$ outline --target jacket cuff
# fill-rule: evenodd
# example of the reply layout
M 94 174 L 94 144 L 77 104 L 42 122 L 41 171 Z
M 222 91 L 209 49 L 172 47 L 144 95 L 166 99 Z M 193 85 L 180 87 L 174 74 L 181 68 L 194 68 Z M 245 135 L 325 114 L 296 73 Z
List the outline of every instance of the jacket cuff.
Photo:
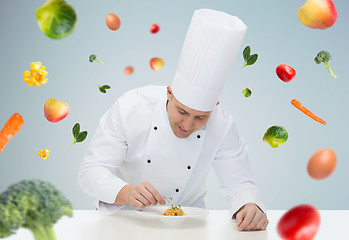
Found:
M 121 209 L 122 209 L 123 205 L 114 205 L 105 203 L 100 201 L 96 201 L 96 210 L 98 210 L 99 214 L 103 215 L 104 216 L 111 215 L 115 213 Z
M 232 197 L 231 201 L 229 201 L 229 212 L 233 219 L 236 219 L 233 216 L 241 207 L 248 203 L 253 203 L 257 205 L 264 214 L 266 214 L 266 210 L 264 205 L 260 198 L 251 192 L 248 191 L 238 194 L 239 196 Z

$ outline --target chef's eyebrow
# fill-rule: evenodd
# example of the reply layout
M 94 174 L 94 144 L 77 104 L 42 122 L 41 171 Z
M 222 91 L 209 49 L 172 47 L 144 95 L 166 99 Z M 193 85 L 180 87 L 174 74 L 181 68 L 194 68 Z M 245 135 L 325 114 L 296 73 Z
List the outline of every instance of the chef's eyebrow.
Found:
M 188 112 L 181 108 L 182 107 L 177 106 L 177 108 L 181 111 L 182 111 L 186 114 L 190 114 Z M 196 117 L 205 118 L 209 116 L 207 115 L 197 115 L 199 116 L 194 116 Z

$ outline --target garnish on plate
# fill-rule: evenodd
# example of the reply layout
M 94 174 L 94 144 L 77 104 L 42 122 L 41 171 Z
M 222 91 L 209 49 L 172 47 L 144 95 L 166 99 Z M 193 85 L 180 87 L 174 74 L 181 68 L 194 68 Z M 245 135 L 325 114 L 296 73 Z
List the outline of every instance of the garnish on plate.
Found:
M 171 206 L 167 208 L 165 212 L 164 211 L 163 215 L 168 216 L 181 216 L 185 215 L 180 205 L 176 206 L 170 203 L 173 199 L 173 197 L 164 197 L 165 200 L 170 204 L 171 204 Z
M 180 205 L 177 206 L 171 205 L 171 207 L 167 208 L 165 212 L 164 211 L 163 215 L 168 216 L 181 216 L 185 215 Z

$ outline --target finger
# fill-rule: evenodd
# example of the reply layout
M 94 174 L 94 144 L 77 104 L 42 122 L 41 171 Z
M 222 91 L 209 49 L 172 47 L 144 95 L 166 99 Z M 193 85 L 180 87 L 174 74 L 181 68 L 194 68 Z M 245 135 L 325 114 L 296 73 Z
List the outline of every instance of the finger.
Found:
M 266 218 L 264 217 L 262 218 L 261 218 L 257 224 L 256 223 L 255 230 L 261 230 L 266 221 Z
M 135 200 L 137 200 L 146 206 L 151 204 L 150 203 L 140 192 L 137 192 L 134 197 Z
M 144 187 L 144 188 L 139 189 L 139 193 L 146 199 L 149 204 L 148 205 L 152 204 L 155 205 L 157 204 L 157 202 L 153 195 Z
M 266 229 L 269 223 L 269 222 L 267 219 L 266 221 L 263 225 L 261 229 L 264 230 Z
M 163 205 L 164 203 L 165 205 L 165 201 L 164 199 L 161 195 L 150 183 L 146 182 L 145 187 L 153 196 L 155 198 L 156 202 L 158 202 Z
M 132 199 L 130 203 L 131 206 L 134 207 L 140 208 L 144 208 L 146 205 L 143 204 L 143 203 L 136 199 Z
M 247 212 L 243 211 L 240 211 L 236 216 L 236 223 L 237 227 L 239 227 L 243 221 L 243 218 L 244 220 L 246 214 L 245 213 Z
M 246 215 L 244 219 L 240 225 L 239 228 L 240 231 L 248 230 L 246 228 L 252 221 L 254 217 L 255 213 L 255 211 L 248 211 L 248 209 L 245 209 L 241 211 L 246 211 Z
M 254 217 L 250 224 L 246 227 L 246 230 L 257 230 L 261 228 L 257 226 L 260 222 L 260 226 L 265 220 L 266 219 L 264 213 L 260 212 L 256 211 Z

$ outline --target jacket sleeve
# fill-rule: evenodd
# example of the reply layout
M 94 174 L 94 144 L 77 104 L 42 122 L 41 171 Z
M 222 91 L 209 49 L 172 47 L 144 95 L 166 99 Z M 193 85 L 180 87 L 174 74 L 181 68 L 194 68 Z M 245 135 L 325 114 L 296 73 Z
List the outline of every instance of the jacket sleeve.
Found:
M 231 216 L 244 205 L 250 202 L 254 203 L 265 213 L 266 213 L 264 205 L 261 199 L 260 193 L 254 182 L 252 172 L 249 165 L 247 150 L 248 148 L 245 142 L 239 135 L 234 123 L 233 123 L 226 136 L 220 149 L 217 154 L 213 164 L 213 167 L 218 179 L 224 196 L 228 202 L 230 212 Z
M 122 206 L 109 205 L 115 202 L 116 197 L 119 192 L 127 183 L 113 174 L 116 169 L 123 164 L 127 151 L 127 144 L 120 119 L 119 104 L 117 100 L 112 107 L 103 115 L 96 130 L 80 167 L 78 181 L 81 188 L 90 196 L 94 199 L 97 207 L 102 214 L 111 214 L 122 207 Z

